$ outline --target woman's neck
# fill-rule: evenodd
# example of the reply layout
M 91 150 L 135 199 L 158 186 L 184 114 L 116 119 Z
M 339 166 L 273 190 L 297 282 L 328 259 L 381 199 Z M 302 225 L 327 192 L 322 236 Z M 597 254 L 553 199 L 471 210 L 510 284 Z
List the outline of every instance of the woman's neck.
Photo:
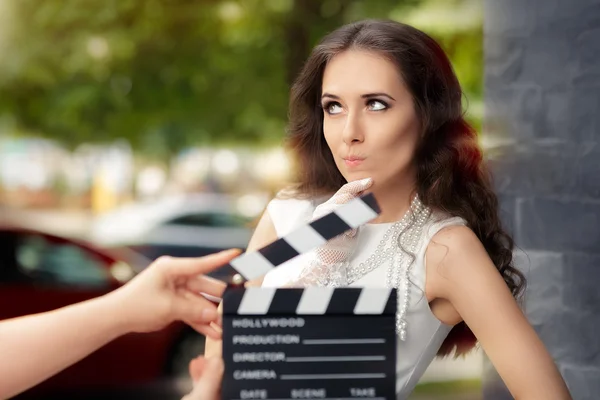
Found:
M 370 223 L 387 223 L 399 221 L 405 215 L 411 204 L 415 193 L 415 185 L 410 181 L 406 182 L 399 182 L 394 185 L 387 185 L 382 188 L 378 187 L 375 185 L 371 191 L 374 195 L 377 202 L 381 210 L 380 215 Z

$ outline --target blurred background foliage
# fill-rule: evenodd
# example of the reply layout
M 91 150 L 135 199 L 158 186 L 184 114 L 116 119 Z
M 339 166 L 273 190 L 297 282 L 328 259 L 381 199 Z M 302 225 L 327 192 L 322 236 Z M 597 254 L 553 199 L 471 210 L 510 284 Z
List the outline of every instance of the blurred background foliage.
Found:
M 478 129 L 481 125 L 482 79 L 482 27 L 481 2 L 469 0 L 243 0 L 236 1 L 196 0 L 0 0 L 0 129 L 11 134 L 49 137 L 71 147 L 86 143 L 100 143 L 125 138 L 137 154 L 153 159 L 166 159 L 181 150 L 193 146 L 274 146 L 280 142 L 285 133 L 289 86 L 313 46 L 323 35 L 344 23 L 365 18 L 389 18 L 415 25 L 438 39 L 450 55 L 464 90 L 468 116 Z
M 0 0 L 0 227 L 14 224 L 79 240 L 88 240 L 99 248 L 125 248 L 150 260 L 164 254 L 175 256 L 197 256 L 229 247 L 244 248 L 252 229 L 239 221 L 256 220 L 274 194 L 289 182 L 291 166 L 280 145 L 285 134 L 290 85 L 316 42 L 342 24 L 366 18 L 387 18 L 411 24 L 435 37 L 448 53 L 462 85 L 468 118 L 481 132 L 483 57 L 482 0 Z M 463 380 L 479 382 L 481 374 L 481 353 L 461 361 L 436 361 L 425 374 L 414 398 L 431 399 L 441 393 L 465 400 L 478 398 L 479 388 L 445 382 Z M 77 279 L 72 271 L 94 265 L 50 247 L 39 259 L 62 267 L 54 279 Z M 187 357 L 197 354 L 197 343 L 184 337 L 171 354 L 187 375 Z M 158 354 L 161 346 L 152 345 L 144 354 Z M 57 302 L 37 302 L 40 307 Z M 114 365 L 125 365 L 117 357 Z

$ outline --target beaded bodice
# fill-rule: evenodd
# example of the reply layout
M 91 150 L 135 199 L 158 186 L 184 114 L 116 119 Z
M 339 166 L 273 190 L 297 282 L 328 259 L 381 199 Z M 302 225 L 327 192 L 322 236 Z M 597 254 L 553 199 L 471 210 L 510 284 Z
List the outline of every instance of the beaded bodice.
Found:
M 425 251 L 432 236 L 445 226 L 464 224 L 462 219 L 433 212 L 413 202 L 414 215 L 405 221 L 401 220 L 396 223 L 368 224 L 360 228 L 357 237 L 356 250 L 347 264 L 349 286 L 358 287 L 394 287 L 398 288 L 399 310 L 397 331 L 400 339 L 397 343 L 397 390 L 399 399 L 406 399 L 435 356 L 451 327 L 440 322 L 432 313 L 425 295 L 426 272 L 425 263 Z M 308 200 L 276 199 L 269 203 L 267 210 L 273 223 L 278 236 L 282 236 L 309 220 L 316 204 Z M 285 263 L 265 276 L 262 286 L 277 287 L 294 278 L 301 269 L 302 258 L 298 257 Z M 399 251 L 398 236 L 403 250 Z

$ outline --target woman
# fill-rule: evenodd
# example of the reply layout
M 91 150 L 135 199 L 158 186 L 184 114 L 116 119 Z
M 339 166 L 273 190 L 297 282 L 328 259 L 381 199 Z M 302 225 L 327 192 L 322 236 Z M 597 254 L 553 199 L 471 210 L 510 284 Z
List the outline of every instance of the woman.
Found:
M 320 216 L 365 191 L 373 192 L 382 210 L 379 218 L 359 230 L 335 239 L 308 255 L 296 259 L 264 276 L 263 286 L 298 286 L 315 285 L 372 287 L 385 286 L 398 288 L 399 302 L 397 321 L 398 340 L 397 383 L 398 398 L 407 398 L 435 356 L 464 355 L 479 342 L 516 399 L 570 399 L 569 393 L 551 357 L 519 308 L 517 301 L 525 283 L 524 276 L 512 265 L 513 240 L 501 227 L 497 199 L 492 189 L 475 132 L 464 119 L 461 104 L 461 88 L 446 54 L 433 39 L 416 29 L 396 22 L 369 20 L 346 25 L 328 35 L 312 52 L 291 91 L 289 146 L 297 158 L 299 185 L 270 202 L 249 245 L 250 250 L 261 247 L 306 221 Z

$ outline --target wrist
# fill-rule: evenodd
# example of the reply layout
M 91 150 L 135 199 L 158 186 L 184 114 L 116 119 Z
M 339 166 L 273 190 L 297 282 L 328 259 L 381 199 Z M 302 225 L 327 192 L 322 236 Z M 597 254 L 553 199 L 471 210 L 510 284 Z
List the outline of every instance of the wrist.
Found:
M 135 316 L 131 314 L 128 302 L 123 298 L 121 290 L 117 289 L 97 299 L 99 306 L 99 314 L 107 321 L 109 325 L 108 327 L 110 332 L 115 338 L 129 333 L 134 332 Z

